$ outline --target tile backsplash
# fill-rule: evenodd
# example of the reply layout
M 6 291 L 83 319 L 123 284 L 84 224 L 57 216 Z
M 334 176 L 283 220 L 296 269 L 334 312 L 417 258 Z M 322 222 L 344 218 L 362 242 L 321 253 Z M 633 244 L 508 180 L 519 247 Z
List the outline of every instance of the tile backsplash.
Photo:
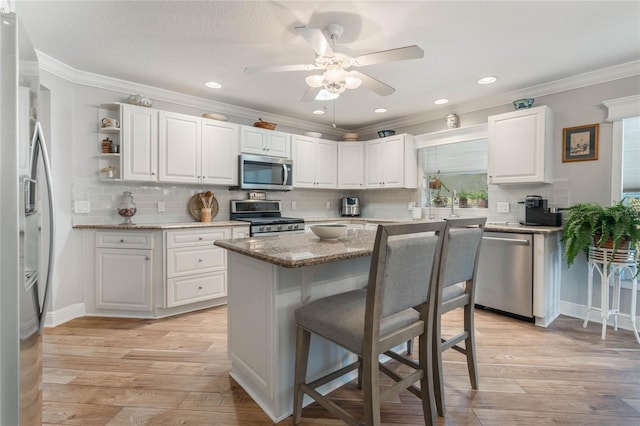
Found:
M 230 200 L 247 199 L 247 191 L 231 191 L 225 186 L 197 186 L 150 184 L 127 182 L 106 182 L 81 178 L 74 178 L 72 190 L 72 201 L 90 201 L 90 213 L 72 213 L 73 225 L 84 224 L 115 224 L 123 221 L 116 211 L 122 192 L 131 191 L 138 210 L 133 219 L 134 223 L 177 223 L 194 221 L 186 207 L 190 198 L 196 193 L 211 190 L 218 201 L 219 211 L 214 220 L 229 220 L 230 212 Z M 305 189 L 296 189 L 289 192 L 267 192 L 267 198 L 282 201 L 283 215 L 306 218 L 339 217 L 339 203 L 343 196 L 360 196 L 362 216 L 367 217 L 392 218 L 411 218 L 411 213 L 408 209 L 408 204 L 413 202 L 420 203 L 421 189 L 384 189 L 360 191 Z M 532 194 L 540 195 L 548 200 L 549 207 L 566 207 L 570 205 L 569 184 L 568 179 L 557 179 L 552 184 L 507 186 L 489 185 L 489 209 L 454 209 L 457 215 L 487 215 L 490 221 L 517 222 L 517 203 Z M 433 208 L 431 213 L 438 218 L 450 216 L 450 208 Z M 509 213 L 496 213 L 496 202 L 509 202 Z M 158 202 L 164 202 L 164 212 L 158 212 Z M 423 217 L 428 218 L 428 208 L 423 208 Z

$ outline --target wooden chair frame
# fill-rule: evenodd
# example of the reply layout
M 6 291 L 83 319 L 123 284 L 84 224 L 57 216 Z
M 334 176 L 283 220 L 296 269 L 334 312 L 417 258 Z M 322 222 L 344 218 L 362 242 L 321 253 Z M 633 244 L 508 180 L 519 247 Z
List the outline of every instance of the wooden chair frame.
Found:
M 309 383 L 305 384 L 311 332 L 298 325 L 297 329 L 293 424 L 298 424 L 301 420 L 303 397 L 306 393 L 329 411 L 350 425 L 380 425 L 380 401 L 405 389 L 409 389 L 413 394 L 421 398 L 424 412 L 425 424 L 435 424 L 436 420 L 433 373 L 435 370 L 431 364 L 435 358 L 429 356 L 432 351 L 433 338 L 428 331 L 433 330 L 434 306 L 428 301 L 418 307 L 419 319 L 403 328 L 381 336 L 380 329 L 382 309 L 383 280 L 388 238 L 396 236 L 418 233 L 433 232 L 439 237 L 436 245 L 430 277 L 425 277 L 425 285 L 429 285 L 429 300 L 433 300 L 433 291 L 436 286 L 444 237 L 447 226 L 445 221 L 402 224 L 380 225 L 377 231 L 370 269 L 366 300 L 364 333 L 362 353 L 358 353 L 359 360 L 337 371 Z M 315 390 L 316 388 L 354 370 L 359 369 L 362 373 L 362 387 L 364 395 L 365 422 L 361 423 L 336 404 Z M 418 364 L 390 351 L 390 349 L 417 336 L 419 337 L 419 350 L 422 355 Z M 379 355 L 384 353 L 416 369 L 404 378 L 378 362 Z M 397 382 L 390 388 L 381 393 L 379 385 L 379 369 Z M 420 390 L 413 385 L 418 379 L 421 383 Z

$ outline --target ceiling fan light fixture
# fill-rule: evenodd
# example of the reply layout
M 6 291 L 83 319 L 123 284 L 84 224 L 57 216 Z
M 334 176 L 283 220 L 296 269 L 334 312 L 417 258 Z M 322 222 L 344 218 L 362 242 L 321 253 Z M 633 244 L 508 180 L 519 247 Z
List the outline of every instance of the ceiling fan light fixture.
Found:
M 325 85 L 325 90 L 326 90 L 330 93 L 336 94 L 340 94 L 344 92 L 346 90 L 344 85 L 340 83 L 343 83 L 341 82 L 331 82 Z
M 324 101 L 328 101 L 339 98 L 339 94 L 330 92 L 327 89 L 323 88 L 324 89 L 320 90 L 315 98 L 315 100 Z
M 310 87 L 317 88 L 323 86 L 324 82 L 324 78 L 322 75 L 316 74 L 314 75 L 306 76 L 305 81 Z
M 344 81 L 348 74 L 339 64 L 329 64 L 327 68 L 323 75 L 325 80 L 329 82 L 339 82 Z
M 362 80 L 356 76 L 351 72 L 349 72 L 345 78 L 345 83 L 344 85 L 346 89 L 355 89 L 359 87 L 362 83 Z

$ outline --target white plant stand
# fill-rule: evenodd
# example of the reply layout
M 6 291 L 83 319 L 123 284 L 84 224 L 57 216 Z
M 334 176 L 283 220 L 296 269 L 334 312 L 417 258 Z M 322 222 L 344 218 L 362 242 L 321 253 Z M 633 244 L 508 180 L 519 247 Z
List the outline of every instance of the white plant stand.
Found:
M 599 311 L 602 322 L 602 339 L 606 339 L 606 329 L 609 317 L 613 316 L 614 328 L 617 332 L 619 316 L 626 317 L 630 320 L 636 340 L 640 345 L 640 338 L 636 322 L 636 306 L 638 283 L 638 260 L 636 250 L 618 250 L 614 257 L 612 249 L 592 247 L 589 249 L 588 268 L 588 312 L 582 327 L 587 327 L 591 311 Z M 628 315 L 620 312 L 620 298 L 621 276 L 626 271 L 632 275 L 632 281 L 630 311 Z M 598 272 L 600 276 L 601 300 L 600 308 L 592 307 L 592 295 L 594 270 Z M 613 276 L 613 288 L 611 302 L 609 298 L 609 288 Z

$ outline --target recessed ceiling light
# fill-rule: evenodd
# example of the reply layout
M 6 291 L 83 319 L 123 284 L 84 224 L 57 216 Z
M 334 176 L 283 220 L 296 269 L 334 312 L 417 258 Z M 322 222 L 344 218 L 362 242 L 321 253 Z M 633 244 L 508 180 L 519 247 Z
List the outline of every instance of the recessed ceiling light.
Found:
M 488 76 L 486 77 L 481 78 L 476 82 L 479 84 L 489 84 L 493 83 L 497 81 L 497 77 L 493 76 Z
M 378 108 L 373 111 L 376 113 L 384 113 L 388 111 L 386 108 Z
M 438 105 L 442 105 L 448 103 L 449 101 L 449 100 L 445 98 L 441 98 L 434 101 L 434 104 Z
M 218 89 L 222 87 L 222 86 L 220 83 L 212 81 L 208 81 L 204 83 L 206 87 L 214 89 Z
M 313 114 L 317 115 L 321 115 L 325 114 L 325 110 L 321 109 L 318 109 L 313 111 Z

